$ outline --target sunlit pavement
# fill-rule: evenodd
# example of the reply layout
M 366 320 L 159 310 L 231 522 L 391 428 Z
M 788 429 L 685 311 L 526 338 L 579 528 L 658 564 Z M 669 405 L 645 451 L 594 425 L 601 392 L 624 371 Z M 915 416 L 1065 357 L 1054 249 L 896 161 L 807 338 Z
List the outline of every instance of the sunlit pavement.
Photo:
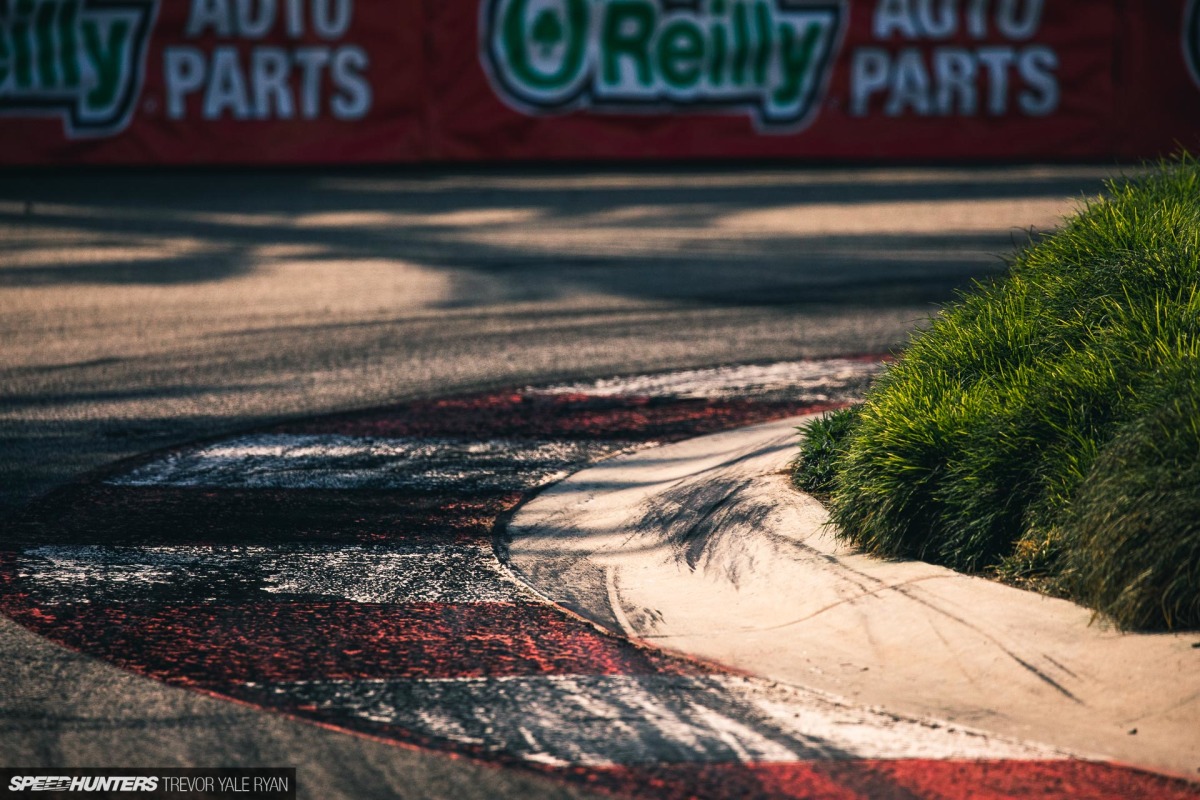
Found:
M 1051 227 L 1080 194 L 1095 192 L 1106 169 L 1072 167 L 986 170 L 590 170 L 520 173 L 154 174 L 8 175 L 0 186 L 0 315 L 6 354 L 2 375 L 3 500 L 8 511 L 85 470 L 157 447 L 314 414 L 445 394 L 652 369 L 888 351 L 954 289 L 1002 268 L 1002 255 L 1032 227 Z M 558 783 L 513 784 L 509 773 L 443 762 L 248 713 L 96 666 L 6 626 L 0 752 L 5 763 L 92 764 L 149 759 L 155 763 L 339 763 L 310 767 L 309 790 L 327 797 L 379 793 L 402 783 L 417 796 L 498 792 L 568 794 Z
M 385 740 L 486 761 L 629 797 L 793 798 L 961 795 L 963 788 L 1029 796 L 1197 797 L 1200 789 L 1135 770 L 1073 760 L 1055 749 L 859 706 L 801 686 L 786 686 L 650 650 L 597 629 L 532 593 L 507 573 L 495 551 L 508 513 L 546 483 L 609 456 L 661 442 L 843 404 L 859 395 L 879 361 L 863 358 L 819 361 L 449 397 L 360 414 L 298 422 L 146 457 L 52 495 L 22 518 L 3 560 L 3 612 L 53 641 L 148 677 Z

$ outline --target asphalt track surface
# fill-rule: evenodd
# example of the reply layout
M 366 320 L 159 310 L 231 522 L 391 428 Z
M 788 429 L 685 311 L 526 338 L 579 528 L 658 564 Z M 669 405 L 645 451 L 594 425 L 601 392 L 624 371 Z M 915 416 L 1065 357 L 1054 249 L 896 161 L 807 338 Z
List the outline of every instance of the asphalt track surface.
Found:
M 535 593 L 507 570 L 507 516 L 542 487 L 608 457 L 646 447 L 652 460 L 667 442 L 844 404 L 859 395 L 880 364 L 872 358 L 812 360 L 474 393 L 399 404 L 380 410 L 306 419 L 147 455 L 52 493 L 22 515 L 0 557 L 0 611 L 51 641 L 164 683 L 413 748 L 461 756 L 624 797 L 778 800 L 989 796 L 1072 798 L 1083 796 L 1195 800 L 1200 787 L 1120 766 L 1074 759 L 1053 747 L 865 706 L 826 694 L 667 654 L 600 630 Z M 588 567 L 583 560 L 564 565 L 566 573 Z
M 883 352 L 894 346 L 957 286 L 1000 269 L 1000 259 L 1030 226 L 1049 227 L 1110 170 L 1073 167 L 976 170 L 587 169 L 556 171 L 7 175 L 0 184 L 2 369 L 3 507 L 6 514 L 85 471 L 151 449 L 329 412 L 555 380 L 711 364 Z M 307 797 L 575 796 L 582 790 L 559 782 L 354 737 L 146 681 L 60 648 L 5 620 L 0 685 L 0 763 L 15 765 L 302 765 Z

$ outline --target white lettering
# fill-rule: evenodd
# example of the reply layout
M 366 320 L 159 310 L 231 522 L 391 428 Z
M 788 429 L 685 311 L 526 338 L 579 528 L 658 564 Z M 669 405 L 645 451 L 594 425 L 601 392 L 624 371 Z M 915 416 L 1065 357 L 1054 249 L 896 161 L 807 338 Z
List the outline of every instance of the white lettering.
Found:
M 255 39 L 260 39 L 266 36 L 273 26 L 276 15 L 276 7 L 275 0 L 236 0 L 237 8 L 237 26 L 239 34 L 244 38 Z
M 1000 0 L 996 15 L 996 24 L 1002 34 L 1008 39 L 1022 41 L 1031 38 L 1039 28 L 1043 11 L 1044 0 Z M 1018 6 L 1022 13 L 1018 14 Z
M 185 35 L 189 38 L 194 38 L 204 34 L 209 30 L 218 37 L 227 37 L 232 36 L 230 11 L 226 0 L 192 0 L 187 23 L 185 29 Z
M 921 0 L 918 9 L 918 18 L 919 26 L 924 36 L 933 39 L 947 39 L 953 37 L 958 27 L 958 20 L 956 4 L 957 0 L 941 0 L 940 7 L 935 11 L 936 0 Z
M 874 37 L 879 40 L 887 40 L 897 34 L 906 39 L 918 39 L 919 33 L 909 6 L 907 0 L 879 0 L 874 17 Z
M 301 116 L 305 119 L 315 119 L 320 112 L 321 79 L 324 68 L 330 60 L 329 52 L 326 48 L 312 47 L 299 47 L 294 52 L 295 62 L 300 66 L 302 73 L 302 83 L 300 93 Z
M 1015 111 L 1027 116 L 1047 116 L 1058 109 L 1061 97 L 1057 74 L 1059 63 L 1055 50 L 1045 46 L 1036 45 L 1018 49 L 1006 46 L 971 48 L 947 46 L 933 48 L 907 47 L 893 55 L 882 48 L 860 48 L 853 52 L 849 112 L 857 117 L 867 115 L 874 109 L 893 117 L 908 114 L 923 116 L 976 116 L 982 114 L 1001 116 Z
M 286 29 L 289 38 L 297 39 L 303 36 L 305 28 L 303 14 L 303 6 L 304 0 L 287 0 Z
M 320 37 L 329 40 L 337 39 L 344 35 L 350 24 L 352 13 L 351 0 L 312 0 L 312 23 L 315 30 Z
M 1046 116 L 1058 109 L 1060 98 L 1059 85 L 1055 74 L 1059 65 L 1058 57 L 1054 51 L 1047 47 L 1038 46 L 1026 49 L 1022 54 L 1019 61 L 1019 73 L 1029 88 L 1021 92 L 1018 99 L 1019 106 L 1024 113 L 1031 116 Z
M 254 116 L 258 119 L 292 119 L 294 115 L 294 106 L 289 81 L 291 66 L 287 51 L 277 47 L 257 47 L 252 54 L 252 63 L 254 106 Z
M 895 65 L 890 97 L 884 108 L 884 113 L 889 116 L 898 116 L 910 109 L 919 115 L 929 115 L 931 110 L 929 77 L 919 50 L 910 47 L 900 53 Z
M 211 64 L 211 75 L 204 98 L 203 115 L 205 119 L 212 120 L 221 118 L 226 112 L 230 112 L 235 119 L 244 120 L 252 117 L 244 78 L 238 59 L 238 53 L 233 47 L 221 46 L 213 50 Z
M 976 52 L 980 63 L 986 68 L 988 75 L 988 97 L 987 112 L 998 117 L 1007 111 L 1009 89 L 1008 74 L 1014 60 L 1014 54 L 1012 48 L 1002 47 L 983 47 Z
M 977 113 L 978 105 L 976 86 L 977 70 L 976 63 L 970 51 L 959 48 L 939 48 L 934 54 L 934 72 L 937 89 L 935 105 L 938 114 L 944 116 L 954 115 L 973 116 Z
M 888 88 L 890 60 L 888 53 L 882 49 L 872 48 L 859 48 L 854 53 L 852 65 L 851 95 L 851 114 L 862 117 L 868 113 L 872 96 Z
M 873 32 L 876 39 L 883 41 L 898 37 L 907 40 L 927 39 L 936 40 L 950 39 L 964 30 L 972 39 L 981 40 L 987 38 L 993 30 L 1000 36 L 1011 41 L 1025 41 L 1033 37 L 1040 27 L 1046 0 L 877 0 L 873 20 Z
M 982 39 L 986 37 L 988 32 L 987 17 L 987 4 L 989 0 L 969 0 L 966 15 L 968 32 L 973 39 Z
M 361 47 L 349 46 L 340 49 L 334 56 L 332 71 L 333 82 L 342 91 L 331 99 L 331 109 L 335 117 L 342 120 L 356 120 L 362 118 L 370 110 L 372 97 L 371 88 L 363 73 L 368 67 L 368 56 Z
M 187 46 L 166 47 L 164 54 L 164 77 L 167 93 L 167 114 L 169 118 L 177 120 L 186 117 L 186 96 L 198 90 L 204 85 L 207 73 L 206 60 L 199 49 Z

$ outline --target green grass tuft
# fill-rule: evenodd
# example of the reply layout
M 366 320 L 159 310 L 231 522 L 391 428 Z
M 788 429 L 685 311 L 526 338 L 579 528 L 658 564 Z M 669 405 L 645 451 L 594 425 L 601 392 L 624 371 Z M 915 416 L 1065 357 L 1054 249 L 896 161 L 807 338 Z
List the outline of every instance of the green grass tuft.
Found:
M 792 465 L 792 482 L 798 488 L 822 500 L 827 500 L 834 489 L 834 461 L 843 450 L 861 408 L 856 406 L 829 412 L 799 429 L 802 434 L 801 453 Z
M 1200 162 L 1186 157 L 1140 179 L 1110 184 L 1106 198 L 1088 203 L 1060 230 L 1017 255 L 1005 280 L 977 288 L 943 311 L 876 383 L 847 430 L 839 430 L 836 444 L 814 442 L 816 452 L 835 451 L 831 464 L 812 467 L 819 486 L 832 487 L 831 514 L 842 535 L 877 555 L 921 558 L 968 571 L 989 570 L 1091 603 L 1124 626 L 1146 628 L 1196 626 L 1200 582 L 1196 468 L 1195 415 L 1200 391 Z
M 1200 492 L 1200 399 L 1193 383 L 1152 411 L 1128 425 L 1102 450 L 1081 485 L 1063 526 L 1062 536 L 1069 546 L 1066 550 L 1062 581 L 1075 595 L 1128 629 L 1200 628 Z M 1200 373 L 1192 373 L 1190 380 L 1200 379 Z

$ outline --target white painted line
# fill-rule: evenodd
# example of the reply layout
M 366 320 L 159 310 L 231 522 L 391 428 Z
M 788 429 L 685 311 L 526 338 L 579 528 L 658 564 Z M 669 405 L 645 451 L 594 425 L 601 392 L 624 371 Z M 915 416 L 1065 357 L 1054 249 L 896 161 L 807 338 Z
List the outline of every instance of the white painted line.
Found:
M 959 728 L 938 727 L 840 703 L 817 693 L 738 676 L 567 676 L 555 676 L 393 681 L 338 681 L 251 685 L 325 711 L 399 727 L 451 743 L 473 745 L 533 762 L 560 765 L 606 766 L 648 763 L 787 762 L 808 760 L 929 758 L 944 759 L 1043 759 L 1060 757 L 1054 751 L 1008 741 Z
M 514 583 L 486 545 L 402 547 L 366 546 L 290 546 L 279 547 L 203 546 L 121 547 L 91 546 L 45 546 L 23 551 L 18 575 L 39 604 L 135 602 L 211 602 L 229 599 L 230 595 L 263 593 L 283 599 L 299 596 L 341 599 L 361 603 L 441 602 L 446 603 L 512 602 L 531 597 L 524 588 Z
M 112 485 L 226 488 L 301 489 L 403 489 L 478 491 L 509 491 L 529 488 L 563 475 L 586 462 L 628 448 L 627 444 L 618 442 L 521 440 L 517 439 L 391 438 L 354 437 L 334 434 L 273 434 L 247 436 L 168 456 L 108 480 Z
M 757 401 L 781 400 L 810 403 L 831 402 L 846 402 L 860 397 L 868 381 L 883 368 L 880 361 L 841 359 L 782 362 L 766 365 L 744 365 L 605 379 L 595 381 L 526 388 L 525 392 L 531 394 L 580 394 L 596 396 L 644 396 L 682 398 L 733 399 L 752 397 Z

